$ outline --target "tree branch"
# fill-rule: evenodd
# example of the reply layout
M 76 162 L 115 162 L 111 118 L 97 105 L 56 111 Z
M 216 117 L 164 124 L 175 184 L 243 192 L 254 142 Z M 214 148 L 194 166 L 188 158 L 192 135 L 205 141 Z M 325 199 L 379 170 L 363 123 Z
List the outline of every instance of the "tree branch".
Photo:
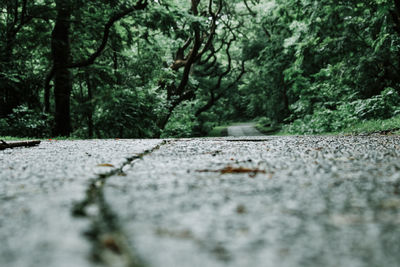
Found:
M 209 5 L 209 12 L 212 18 L 210 33 L 206 42 L 203 48 L 199 53 L 197 57 L 197 59 L 199 59 L 203 56 L 205 52 L 207 52 L 212 44 L 213 39 L 216 33 L 218 17 L 220 14 L 222 10 L 223 5 L 222 0 L 219 0 L 219 7 L 216 13 L 215 14 L 212 10 L 212 0 L 210 0 Z
M 109 38 L 111 27 L 118 21 L 132 12 L 136 10 L 142 10 L 146 8 L 148 4 L 147 0 L 139 0 L 136 5 L 125 10 L 112 16 L 105 25 L 104 28 L 102 41 L 100 45 L 94 53 L 86 59 L 79 62 L 69 64 L 65 66 L 62 66 L 62 68 L 74 68 L 85 67 L 90 65 L 94 63 L 96 59 L 100 56 L 102 52 L 105 48 Z M 45 110 L 49 110 L 49 101 L 46 99 L 49 94 L 50 87 L 50 83 L 54 76 L 56 68 L 53 65 L 51 69 L 46 77 L 45 84 L 45 91 L 48 95 L 45 97 Z
M 18 142 L 6 143 L 5 141 L 1 140 L 0 141 L 0 150 L 4 150 L 9 148 L 24 147 L 30 147 L 38 145 L 42 142 L 40 141 L 28 141 Z
M 220 80 L 221 81 L 223 77 L 224 76 L 228 74 L 227 73 L 224 75 L 224 73 L 219 76 L 219 81 L 213 88 L 210 92 L 210 98 L 207 103 L 196 111 L 195 116 L 198 117 L 201 113 L 205 112 L 215 105 L 216 102 L 223 97 L 226 93 L 230 89 L 238 83 L 246 72 L 245 67 L 245 62 L 244 59 L 241 63 L 241 71 L 234 81 L 230 83 L 227 87 L 222 90 L 216 95 L 215 96 L 215 91 L 219 89 L 220 89 L 221 84 Z M 229 53 L 228 51 L 227 49 L 227 53 Z
M 85 60 L 67 65 L 66 68 L 72 68 L 83 67 L 88 66 L 94 63 L 96 59 L 100 56 L 102 52 L 105 48 L 108 41 L 111 28 L 114 24 L 115 23 L 120 20 L 124 17 L 128 15 L 132 12 L 138 10 L 142 10 L 146 8 L 148 4 L 147 0 L 139 0 L 137 4 L 135 6 L 128 8 L 125 10 L 112 16 L 105 25 L 104 28 L 102 41 L 100 45 L 95 52 L 91 55 Z
M 247 10 L 249 11 L 250 15 L 252 15 L 254 17 L 258 16 L 257 15 L 257 13 L 252 10 L 251 9 L 248 4 L 247 1 L 248 0 L 243 0 Z

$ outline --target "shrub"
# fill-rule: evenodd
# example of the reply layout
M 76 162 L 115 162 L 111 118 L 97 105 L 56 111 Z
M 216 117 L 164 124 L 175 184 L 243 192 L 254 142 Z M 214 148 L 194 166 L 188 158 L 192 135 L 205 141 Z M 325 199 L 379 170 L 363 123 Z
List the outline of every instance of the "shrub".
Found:
M 362 99 L 350 102 L 337 102 L 335 106 L 331 103 L 326 103 L 326 105 L 315 108 L 313 113 L 296 120 L 291 124 L 284 127 L 284 130 L 290 133 L 311 134 L 315 134 L 327 132 L 334 132 L 339 131 L 358 121 L 376 119 L 384 119 L 392 117 L 399 113 L 400 107 L 400 95 L 392 88 L 387 88 L 379 95 L 366 99 Z
M 35 138 L 47 137 L 51 135 L 51 120 L 50 116 L 42 112 L 40 112 L 30 109 L 26 105 L 22 105 L 13 109 L 13 113 L 9 115 L 4 119 L 0 119 L 0 135 L 20 137 L 37 137 Z
M 180 138 L 191 137 L 193 134 L 193 128 L 197 128 L 198 124 L 193 113 L 190 106 L 186 104 L 182 104 L 176 108 L 168 123 L 163 131 L 161 135 L 162 138 L 166 138 L 175 137 Z

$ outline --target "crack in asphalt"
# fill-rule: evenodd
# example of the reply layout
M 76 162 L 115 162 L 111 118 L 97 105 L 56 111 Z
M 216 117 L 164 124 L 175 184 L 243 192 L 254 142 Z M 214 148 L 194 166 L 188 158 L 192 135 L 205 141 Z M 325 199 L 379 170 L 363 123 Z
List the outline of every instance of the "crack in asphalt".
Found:
M 87 238 L 92 244 L 92 249 L 90 257 L 93 261 L 107 266 L 120 267 L 143 267 L 145 265 L 138 255 L 135 255 L 129 244 L 123 230 L 118 221 L 118 217 L 106 200 L 103 193 L 104 186 L 108 179 L 116 175 L 125 175 L 123 170 L 125 166 L 134 165 L 135 161 L 140 160 L 145 156 L 150 154 L 172 141 L 164 141 L 153 148 L 131 157 L 127 158 L 120 168 L 114 169 L 106 173 L 99 175 L 91 181 L 86 191 L 85 197 L 82 201 L 75 203 L 72 209 L 72 214 L 74 217 L 87 219 L 91 221 L 90 228 L 84 233 Z

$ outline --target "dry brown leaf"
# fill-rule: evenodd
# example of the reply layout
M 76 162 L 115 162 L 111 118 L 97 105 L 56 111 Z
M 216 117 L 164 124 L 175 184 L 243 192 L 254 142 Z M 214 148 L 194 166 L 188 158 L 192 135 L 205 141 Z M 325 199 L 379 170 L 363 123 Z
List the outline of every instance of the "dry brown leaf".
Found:
M 241 204 L 237 206 L 236 211 L 238 214 L 243 214 L 247 212 L 245 211 L 247 211 L 245 206 Z
M 229 166 L 219 171 L 223 174 L 232 173 L 266 173 L 265 170 L 255 169 L 246 168 L 242 167 L 234 168 L 236 167 L 233 167 Z
M 114 165 L 105 163 L 106 164 L 99 164 L 96 166 L 101 167 L 116 167 Z
M 218 172 L 222 174 L 226 174 L 241 173 L 252 173 L 250 174 L 264 173 L 265 175 L 266 171 L 265 170 L 261 170 L 256 168 L 254 169 L 242 167 L 236 167 L 228 166 L 224 168 L 219 170 L 199 170 L 196 172 Z
M 121 254 L 121 250 L 119 245 L 115 238 L 112 236 L 105 236 L 101 241 L 104 247 L 114 252 L 114 253 Z

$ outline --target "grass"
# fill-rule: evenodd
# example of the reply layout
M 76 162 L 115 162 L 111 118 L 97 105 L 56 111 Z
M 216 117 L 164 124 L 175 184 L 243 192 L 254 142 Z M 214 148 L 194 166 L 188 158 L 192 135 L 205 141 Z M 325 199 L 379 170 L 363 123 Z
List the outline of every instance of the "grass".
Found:
M 354 134 L 365 133 L 370 133 L 389 132 L 393 134 L 400 134 L 400 116 L 395 117 L 384 120 L 371 120 L 357 123 L 343 130 L 342 133 Z
M 327 132 L 316 134 L 319 135 L 335 135 L 370 134 L 376 133 L 389 134 L 400 135 L 400 115 L 385 120 L 381 119 L 362 121 L 349 126 L 341 131 L 333 132 Z M 273 134 L 276 135 L 303 135 L 300 133 L 289 133 L 283 130 L 281 130 Z
M 337 132 L 330 132 L 322 133 L 322 135 L 329 135 L 352 134 L 359 134 L 382 133 L 389 133 L 391 134 L 400 135 L 400 115 L 384 120 L 373 120 L 363 121 L 350 126 L 341 131 Z M 283 130 L 282 130 L 280 126 L 270 127 L 272 126 L 264 126 L 259 123 L 255 126 L 259 131 L 267 135 L 296 135 L 299 133 L 289 133 Z M 242 123 L 233 123 L 235 124 L 216 126 L 208 133 L 208 137 L 222 137 L 227 136 L 227 128 L 231 125 L 236 125 Z M 28 138 L 5 136 L 0 136 L 0 140 L 8 141 L 31 140 L 48 140 L 48 138 L 34 138 L 28 137 Z M 79 140 L 79 138 L 54 137 L 53 140 Z
M 50 140 L 48 139 L 55 140 L 82 140 L 82 138 L 66 137 L 61 137 L 43 138 L 25 137 L 20 137 L 4 136 L 0 136 L 0 140 L 7 141 L 16 141 L 33 140 Z
M 382 119 L 378 119 L 365 121 L 361 121 L 350 126 L 340 131 L 334 132 L 328 132 L 317 134 L 320 135 L 340 135 L 363 134 L 369 134 L 376 133 L 389 134 L 400 135 L 400 115 L 384 120 Z M 267 135 L 276 135 L 280 136 L 289 135 L 298 135 L 302 133 L 290 133 L 286 131 L 280 126 L 265 126 L 259 121 L 256 126 L 257 130 Z
M 23 138 L 19 137 L 5 136 L 0 136 L 0 140 L 7 141 L 13 141 L 28 140 L 38 140 L 38 138 Z
M 266 135 L 279 135 L 284 133 L 281 133 L 281 127 L 279 126 L 265 126 L 260 124 L 256 124 L 255 128 L 262 133 Z

